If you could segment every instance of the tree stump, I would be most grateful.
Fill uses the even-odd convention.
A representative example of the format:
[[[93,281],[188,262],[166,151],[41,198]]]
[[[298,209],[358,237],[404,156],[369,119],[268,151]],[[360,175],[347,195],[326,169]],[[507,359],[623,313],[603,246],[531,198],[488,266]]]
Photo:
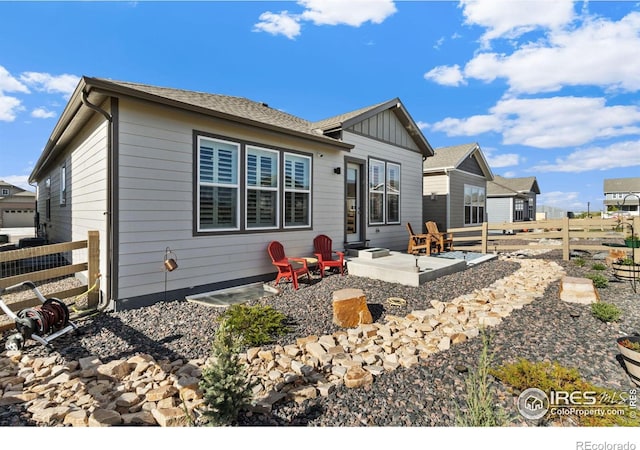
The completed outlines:
[[[372,316],[367,306],[366,297],[361,289],[342,289],[337,291],[333,292],[333,323],[341,327],[348,328],[356,327],[361,324],[369,324],[373,322]]]

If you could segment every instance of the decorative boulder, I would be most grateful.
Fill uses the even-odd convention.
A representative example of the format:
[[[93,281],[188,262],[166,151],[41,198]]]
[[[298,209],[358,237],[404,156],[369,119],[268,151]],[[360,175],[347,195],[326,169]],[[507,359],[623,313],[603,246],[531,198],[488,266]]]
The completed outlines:
[[[362,324],[369,324],[373,322],[372,316],[367,306],[366,299],[364,292],[360,289],[343,289],[333,292],[333,323],[341,327],[349,328],[356,327]]]
[[[599,296],[593,284],[592,280],[586,278],[572,277],[565,276],[561,279],[560,292],[560,299],[566,302],[582,304],[591,304],[599,301]]]

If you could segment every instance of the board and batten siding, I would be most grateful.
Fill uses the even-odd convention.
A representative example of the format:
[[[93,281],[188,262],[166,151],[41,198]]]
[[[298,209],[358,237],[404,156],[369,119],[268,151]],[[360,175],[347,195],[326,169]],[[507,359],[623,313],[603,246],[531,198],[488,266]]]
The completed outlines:
[[[406,251],[408,238],[408,234],[405,223],[410,222],[415,229],[420,229],[419,225],[422,221],[422,154],[417,151],[413,151],[353,133],[343,132],[343,141],[356,145],[349,155],[355,158],[360,158],[366,161],[372,158],[400,164],[401,168],[400,193],[400,225],[368,225],[368,210],[365,218],[367,225],[366,234],[370,247],[380,247],[400,251]],[[364,204],[368,205],[368,192],[364,192],[366,200]],[[365,191],[368,191],[368,180],[367,182]],[[368,172],[364,175],[368,179]]]
[[[167,290],[194,289],[198,287],[276,273],[267,252],[267,245],[272,240],[281,240],[289,256],[313,256],[313,237],[321,233],[327,234],[338,243],[342,242],[344,191],[342,176],[333,173],[333,168],[343,165],[343,152],[332,147],[203,116],[128,99],[120,99],[119,169],[119,288],[118,299],[126,299],[164,292],[165,274],[163,266],[165,250],[168,246],[177,256],[178,269],[167,274]],[[193,181],[193,130],[204,132],[281,149],[307,153],[312,156],[312,229],[194,236],[192,219],[195,206],[192,199]]]

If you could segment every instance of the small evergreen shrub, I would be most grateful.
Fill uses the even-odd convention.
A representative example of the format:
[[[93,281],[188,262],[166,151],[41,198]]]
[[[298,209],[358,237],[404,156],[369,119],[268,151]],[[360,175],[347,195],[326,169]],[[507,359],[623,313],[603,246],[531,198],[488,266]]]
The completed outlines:
[[[233,425],[237,420],[238,415],[241,410],[250,404],[253,396],[252,389],[253,385],[249,380],[245,365],[240,361],[239,356],[241,341],[240,337],[232,330],[227,322],[223,320],[220,324],[213,341],[210,363],[204,367],[199,387],[203,392],[203,398],[207,408],[203,413],[208,425],[215,426],[224,426]]]
[[[271,343],[274,337],[287,333],[289,329],[286,325],[286,316],[282,313],[269,306],[260,306],[232,305],[220,316],[219,320],[226,322],[230,328],[240,336],[244,345],[251,346],[259,346],[265,344]]]
[[[621,310],[615,305],[610,303],[602,302],[599,302],[591,304],[591,311],[593,316],[604,322],[614,322],[619,320],[621,316]]]
[[[577,257],[573,259],[574,263],[579,267],[583,267],[586,263],[586,261],[581,257]]]
[[[603,271],[607,269],[607,266],[601,263],[594,263],[591,267],[592,270],[601,271]]]
[[[482,332],[483,346],[479,357],[478,366],[476,370],[470,370],[465,382],[466,386],[466,393],[465,397],[466,409],[463,413],[459,410],[456,418],[457,426],[476,427],[505,426],[509,421],[505,412],[496,403],[495,396],[491,389],[490,382],[490,366],[493,359],[493,354],[489,352],[490,340],[490,336]]]
[[[599,288],[606,288],[608,285],[608,278],[603,275],[599,273],[594,273],[596,274],[589,274],[585,275],[585,277],[592,280],[593,282],[594,287]]]

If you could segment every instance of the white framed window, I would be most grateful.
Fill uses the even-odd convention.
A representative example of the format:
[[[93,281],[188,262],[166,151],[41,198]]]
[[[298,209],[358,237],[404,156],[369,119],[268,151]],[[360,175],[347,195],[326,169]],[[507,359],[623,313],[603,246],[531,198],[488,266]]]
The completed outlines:
[[[1,193],[0,195],[3,196],[9,196],[9,189],[3,188],[2,190],[1,188]]]
[[[400,223],[400,165],[395,163],[387,162],[381,160],[371,159],[369,161],[369,224],[373,225],[396,224]]]
[[[212,231],[239,230],[239,203],[240,199],[239,190],[239,162],[240,146],[236,143],[199,136],[198,141],[198,231]]]
[[[45,181],[45,219],[50,221],[51,217],[51,178],[47,177]]]
[[[60,191],[59,189],[60,197],[60,205],[66,205],[67,194],[66,193],[67,189],[66,186],[67,182],[66,169],[66,164],[60,167],[60,182],[59,180],[60,186]]]
[[[288,152],[275,148],[268,148],[252,143],[229,140],[225,137],[194,133],[194,157],[197,166],[194,172],[194,234],[205,234],[223,232],[250,232],[260,230],[277,230],[311,227],[312,195],[311,183],[312,171],[312,156]]]
[[[520,221],[524,220],[524,200],[522,199],[515,199],[514,206],[514,221]]]
[[[302,155],[289,153],[284,153],[284,228],[290,228],[309,227],[311,224],[311,157]]]
[[[247,146],[245,159],[246,187],[245,193],[246,201],[245,225],[247,229],[262,229],[279,228],[279,198],[278,194],[279,188],[279,152],[252,146]]]
[[[387,163],[386,195],[386,222],[389,224],[400,224],[400,165],[392,163]]]
[[[464,224],[467,225],[480,224],[484,222],[485,212],[485,188],[471,185],[464,185]]]

